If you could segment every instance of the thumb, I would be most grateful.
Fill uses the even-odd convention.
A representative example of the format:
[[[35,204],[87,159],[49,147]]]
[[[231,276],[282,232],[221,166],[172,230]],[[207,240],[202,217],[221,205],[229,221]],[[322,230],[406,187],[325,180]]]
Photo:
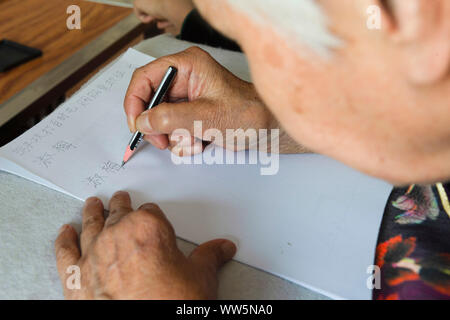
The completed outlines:
[[[222,239],[217,239],[205,243],[199,246],[193,251],[189,257],[189,261],[190,260],[200,268],[215,273],[227,262],[232,259],[236,252],[236,247],[234,243],[228,240]]]
[[[221,130],[228,127],[227,119],[230,118],[223,115],[223,111],[207,99],[197,99],[189,102],[169,103],[163,103],[153,108],[142,113],[136,120],[136,126],[137,130],[145,134],[167,134],[169,135],[178,129],[185,129],[189,131],[195,137],[194,121],[201,121],[202,125],[201,134],[209,128],[214,128]],[[201,136],[196,138],[203,138]]]

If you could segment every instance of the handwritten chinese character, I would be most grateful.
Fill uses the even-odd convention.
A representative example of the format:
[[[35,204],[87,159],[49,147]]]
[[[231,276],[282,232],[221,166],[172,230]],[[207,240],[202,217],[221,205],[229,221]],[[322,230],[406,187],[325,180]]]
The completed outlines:
[[[52,120],[50,121],[51,125],[55,126],[53,127],[58,127],[58,128],[62,127],[63,123],[62,125],[62,122],[54,120]]]
[[[66,141],[58,141],[55,145],[51,146],[57,151],[60,152],[64,152],[68,151],[72,149],[76,149],[76,146],[71,143],[70,143]]]
[[[105,177],[98,174],[94,174],[94,175],[89,177],[86,179],[88,184],[89,185],[95,188],[96,188],[102,185],[105,181]]]
[[[43,167],[47,168],[52,164],[53,160],[53,156],[52,154],[44,153],[44,154],[38,157],[33,161],[38,164]]]
[[[41,129],[41,132],[44,136],[45,137],[49,136],[53,134],[54,128],[53,129],[50,125],[46,125],[45,127]]]
[[[30,139],[32,143],[37,143],[41,141],[43,137],[42,135],[38,134],[34,134],[32,138]]]
[[[110,161],[106,161],[101,167],[102,170],[107,173],[116,173],[123,169],[123,167],[120,167],[122,166],[118,164]]]
[[[58,112],[57,119],[58,120],[61,122],[62,122],[68,119],[69,117],[66,113],[62,112],[60,112],[59,114]]]

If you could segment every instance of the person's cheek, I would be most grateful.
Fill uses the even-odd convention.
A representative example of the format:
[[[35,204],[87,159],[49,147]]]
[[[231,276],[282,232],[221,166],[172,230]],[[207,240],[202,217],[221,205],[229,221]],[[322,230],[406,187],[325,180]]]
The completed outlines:
[[[296,127],[296,116],[294,111],[299,101],[298,97],[293,95],[301,92],[300,85],[297,81],[298,68],[287,55],[287,51],[282,48],[278,39],[270,35],[270,30],[264,28],[258,29],[248,24],[247,33],[243,47],[248,59],[253,81],[256,89],[261,98],[270,110],[286,129],[289,127]]]

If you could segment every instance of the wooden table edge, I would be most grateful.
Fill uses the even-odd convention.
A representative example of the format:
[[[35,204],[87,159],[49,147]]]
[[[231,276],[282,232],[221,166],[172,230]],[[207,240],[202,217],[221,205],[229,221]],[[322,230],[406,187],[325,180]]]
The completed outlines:
[[[86,74],[104,61],[108,56],[112,56],[116,50],[144,31],[145,26],[132,13],[127,17],[119,22],[89,43],[53,69],[44,74],[16,94],[0,105],[0,127],[18,115],[38,105],[50,104],[53,100],[57,99],[61,92],[65,92],[79,80],[81,80]]]

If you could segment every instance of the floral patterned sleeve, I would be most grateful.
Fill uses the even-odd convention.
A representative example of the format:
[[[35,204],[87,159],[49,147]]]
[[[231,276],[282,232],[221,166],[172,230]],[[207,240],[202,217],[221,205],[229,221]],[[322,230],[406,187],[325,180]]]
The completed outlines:
[[[373,298],[379,300],[441,299],[450,299],[450,206],[449,202],[450,184],[437,184],[432,186],[424,186],[414,185],[407,188],[400,188],[394,189],[387,204],[380,230],[376,252],[375,264],[381,268],[381,288],[373,290]]]

